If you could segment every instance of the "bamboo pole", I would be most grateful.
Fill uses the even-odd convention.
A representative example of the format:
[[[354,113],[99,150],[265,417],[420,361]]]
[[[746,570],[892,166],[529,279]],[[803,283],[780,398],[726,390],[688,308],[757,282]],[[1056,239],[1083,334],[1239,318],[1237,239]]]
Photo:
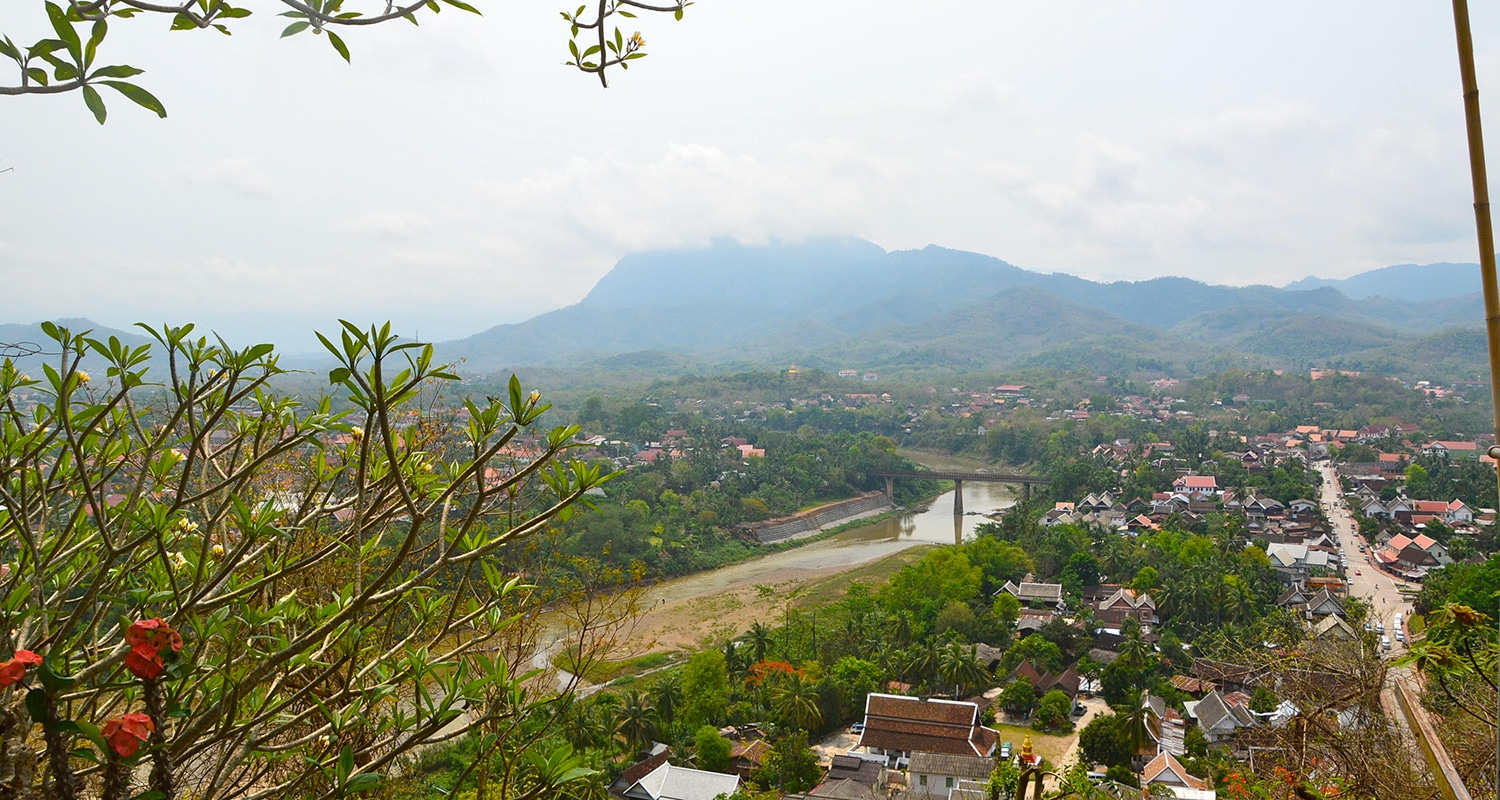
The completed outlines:
[[[1478,89],[1474,63],[1473,47],[1467,0],[1453,0],[1453,5],[1461,75],[1472,183],[1482,285],[1486,317],[1486,327],[1491,378],[1491,390],[1497,442],[1489,451],[1490,456],[1500,462],[1500,287],[1497,283],[1495,249],[1488,192]],[[1494,790],[1500,797],[1500,729],[1497,729],[1497,753],[1494,777]],[[1500,696],[1497,696],[1497,715],[1500,715]],[[1500,481],[1496,491],[1500,494]]]

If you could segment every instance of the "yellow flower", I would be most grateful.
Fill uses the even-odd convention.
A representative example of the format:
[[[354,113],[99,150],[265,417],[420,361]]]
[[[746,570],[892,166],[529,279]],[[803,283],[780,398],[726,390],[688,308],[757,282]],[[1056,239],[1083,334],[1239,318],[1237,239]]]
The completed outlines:
[[[360,440],[364,435],[364,429],[358,426],[353,426],[351,430],[351,434],[355,440]]]
[[[631,49],[636,50],[641,49],[644,45],[644,40],[640,32],[635,32],[630,38],[629,42],[630,42]]]
[[[224,553],[224,547],[220,544],[214,544],[212,547],[212,551],[215,556],[222,556]]]
[[[80,382],[81,383],[86,384],[90,382],[91,378],[87,372],[82,370],[78,370],[76,374]]]

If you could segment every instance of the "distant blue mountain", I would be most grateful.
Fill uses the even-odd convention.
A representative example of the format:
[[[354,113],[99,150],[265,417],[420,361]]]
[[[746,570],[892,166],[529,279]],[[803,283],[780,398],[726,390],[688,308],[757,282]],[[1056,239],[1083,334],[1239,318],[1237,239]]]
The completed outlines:
[[[1296,291],[1328,287],[1336,289],[1351,299],[1360,300],[1378,296],[1409,302],[1417,302],[1464,296],[1481,291],[1479,265],[1471,263],[1448,263],[1444,262],[1425,265],[1405,264],[1378,268],[1343,279],[1305,278],[1286,285],[1284,289]]]
[[[1200,370],[1227,363],[1267,363],[1294,367],[1318,366],[1355,351],[1395,362],[1419,360],[1399,348],[1446,327],[1478,325],[1471,289],[1462,280],[1474,278],[1472,266],[1392,267],[1341,281],[1304,280],[1289,288],[1216,286],[1180,277],[1100,283],[1069,275],[1026,270],[992,257],[934,246],[892,253],[854,236],[755,246],[718,242],[707,248],[634,254],[621,260],[580,303],[438,346],[442,358],[464,358],[467,370],[487,371],[531,365],[593,365],[608,370],[627,354],[649,352],[650,361],[690,359],[703,363],[799,363],[828,369],[851,363],[891,370],[930,368],[972,370],[1051,362],[1070,369],[1096,363],[1102,369],[1148,364]]]

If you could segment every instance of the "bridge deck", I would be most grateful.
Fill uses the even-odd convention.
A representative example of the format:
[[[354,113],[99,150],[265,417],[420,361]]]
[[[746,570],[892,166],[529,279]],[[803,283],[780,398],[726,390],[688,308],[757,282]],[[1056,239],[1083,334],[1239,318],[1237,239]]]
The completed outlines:
[[[1009,483],[1036,485],[1049,483],[1048,479],[1034,476],[1000,473],[978,473],[947,471],[883,471],[868,473],[873,476],[893,478],[924,478],[946,480]]]

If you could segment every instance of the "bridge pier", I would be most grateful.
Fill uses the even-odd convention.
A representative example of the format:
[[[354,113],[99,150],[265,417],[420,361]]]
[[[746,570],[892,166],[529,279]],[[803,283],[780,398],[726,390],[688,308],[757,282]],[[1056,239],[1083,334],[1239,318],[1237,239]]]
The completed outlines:
[[[1024,501],[1030,501],[1032,492],[1032,484],[1028,482],[1023,484],[1024,488]]]
[[[885,476],[885,491],[888,501],[894,506],[894,492],[893,490],[894,478],[890,476]]]
[[[954,516],[961,516],[963,513],[963,497],[962,493],[963,483],[961,480],[954,480]]]

